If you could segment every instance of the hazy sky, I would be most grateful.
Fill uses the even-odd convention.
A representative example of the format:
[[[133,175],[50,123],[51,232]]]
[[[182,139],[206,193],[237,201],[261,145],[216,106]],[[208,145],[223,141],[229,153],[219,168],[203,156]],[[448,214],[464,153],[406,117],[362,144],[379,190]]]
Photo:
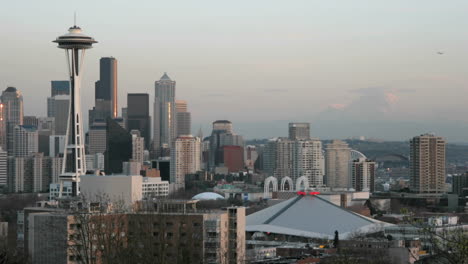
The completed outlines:
[[[94,103],[94,83],[98,78],[99,57],[115,56],[119,63],[119,108],[126,104],[126,93],[131,92],[146,92],[154,97],[154,83],[165,71],[177,82],[176,91],[177,97],[188,101],[195,132],[201,124],[207,132],[211,122],[217,119],[228,119],[233,121],[236,130],[249,138],[285,135],[287,121],[311,121],[312,134],[325,138],[364,135],[392,139],[402,139],[431,130],[456,141],[468,141],[468,130],[460,131],[459,125],[468,125],[467,90],[468,48],[468,1],[393,0],[341,1],[322,0],[284,1],[242,1],[100,1],[2,1],[0,11],[0,31],[2,42],[0,52],[0,89],[15,85],[24,94],[26,115],[46,115],[46,98],[50,93],[50,80],[67,79],[64,53],[51,41],[65,32],[73,22],[73,12],[77,11],[78,25],[99,42],[86,56],[83,89],[83,112],[87,117],[87,111]],[[424,127],[413,130],[405,130],[400,134],[382,133],[382,123],[395,124],[421,118]],[[369,127],[351,127],[354,119],[370,121]],[[344,118],[349,123],[344,127],[337,126]]]

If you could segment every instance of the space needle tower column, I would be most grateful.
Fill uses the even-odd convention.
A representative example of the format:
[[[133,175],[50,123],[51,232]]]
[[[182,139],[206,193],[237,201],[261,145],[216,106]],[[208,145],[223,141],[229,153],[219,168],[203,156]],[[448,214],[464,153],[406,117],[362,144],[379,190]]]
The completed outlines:
[[[84,146],[83,123],[81,108],[80,92],[83,69],[83,62],[86,49],[92,48],[92,44],[97,43],[93,38],[83,34],[81,28],[75,25],[69,29],[68,33],[58,37],[53,42],[58,43],[58,47],[65,50],[70,79],[70,101],[69,112],[65,144],[65,148],[61,175],[59,176],[60,190],[60,198],[63,194],[64,182],[71,182],[72,190],[72,196],[77,196],[80,192],[79,184],[80,180],[80,176],[85,174],[86,170],[85,150]]]

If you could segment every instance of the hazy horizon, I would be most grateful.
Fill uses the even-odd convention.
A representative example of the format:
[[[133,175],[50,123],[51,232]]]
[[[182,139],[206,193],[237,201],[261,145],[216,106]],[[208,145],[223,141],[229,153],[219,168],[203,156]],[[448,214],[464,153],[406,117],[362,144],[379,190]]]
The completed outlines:
[[[214,120],[227,119],[233,122],[235,131],[249,139],[287,136],[287,122],[300,121],[311,122],[311,134],[324,139],[362,136],[393,140],[406,140],[413,136],[427,132],[434,132],[452,142],[468,142],[468,111],[465,100],[468,36],[462,33],[468,22],[465,12],[468,2],[464,1],[393,1],[389,2],[365,1],[238,1],[232,2],[202,1],[178,3],[165,1],[140,1],[136,4],[125,1],[85,1],[11,1],[3,3],[0,12],[0,32],[4,37],[0,54],[0,91],[9,86],[17,87],[24,95],[25,115],[46,115],[46,99],[50,94],[50,81],[67,79],[65,56],[51,41],[65,32],[73,23],[73,12],[77,11],[77,25],[99,42],[86,54],[82,96],[91,100],[83,100],[82,111],[87,123],[88,110],[94,105],[94,83],[99,77],[99,58],[113,55],[118,61],[119,109],[126,104],[126,93],[146,92],[150,94],[150,106],[154,95],[154,83],[165,71],[176,83],[177,99],[186,100],[193,119],[192,128],[194,135],[201,126],[206,136]]]

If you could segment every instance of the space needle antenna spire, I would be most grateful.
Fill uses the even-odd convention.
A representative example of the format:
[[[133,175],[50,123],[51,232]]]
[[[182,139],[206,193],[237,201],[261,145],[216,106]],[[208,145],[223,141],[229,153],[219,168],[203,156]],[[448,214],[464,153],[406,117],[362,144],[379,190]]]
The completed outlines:
[[[80,180],[80,176],[86,174],[86,166],[84,142],[85,140],[83,132],[83,121],[81,109],[81,98],[80,93],[83,68],[83,62],[85,51],[91,48],[94,43],[98,43],[93,38],[84,34],[81,28],[76,25],[76,11],[74,17],[74,26],[69,28],[68,33],[58,37],[53,42],[57,43],[59,48],[65,50],[67,61],[67,66],[69,70],[70,86],[70,100],[64,153],[62,171],[59,177],[60,190],[59,193],[59,198],[66,196],[78,196],[80,192],[79,186]],[[71,192],[64,193],[64,189],[71,188]]]

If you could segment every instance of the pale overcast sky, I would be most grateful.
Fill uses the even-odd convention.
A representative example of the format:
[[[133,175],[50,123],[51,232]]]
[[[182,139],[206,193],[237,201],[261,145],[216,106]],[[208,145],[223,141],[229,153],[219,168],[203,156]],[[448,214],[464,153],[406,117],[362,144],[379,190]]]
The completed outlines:
[[[287,121],[310,121],[313,135],[323,138],[357,136],[361,135],[389,139],[406,139],[418,133],[435,132],[453,141],[468,141],[467,77],[468,61],[468,1],[393,0],[339,1],[326,0],[280,1],[269,0],[205,1],[72,1],[2,1],[0,8],[0,33],[2,41],[0,52],[0,89],[14,85],[24,94],[26,115],[46,115],[46,98],[50,93],[50,80],[67,79],[64,54],[51,41],[65,32],[73,23],[73,12],[77,11],[77,24],[100,43],[86,54],[83,90],[83,115],[94,103],[94,83],[98,78],[99,57],[114,56],[119,62],[119,107],[126,105],[126,93],[146,92],[154,96],[154,82],[165,72],[177,82],[176,90],[177,98],[187,100],[192,114],[194,133],[201,125],[207,133],[211,122],[217,119],[232,120],[236,130],[249,138],[285,136]],[[386,126],[399,127],[395,133]]]

